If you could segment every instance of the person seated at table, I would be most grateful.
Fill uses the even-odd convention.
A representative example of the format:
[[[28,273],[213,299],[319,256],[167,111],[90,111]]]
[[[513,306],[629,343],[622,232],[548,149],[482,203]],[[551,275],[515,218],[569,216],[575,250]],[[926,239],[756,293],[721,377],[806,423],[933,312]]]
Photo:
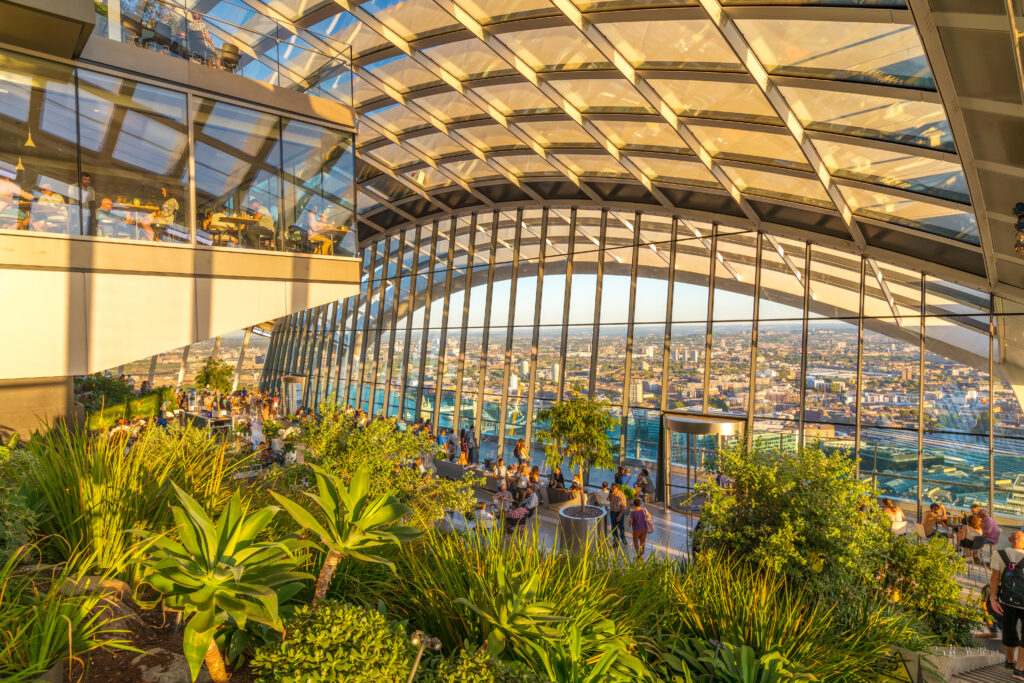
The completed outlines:
[[[570,491],[578,491],[583,489],[583,483],[581,474],[577,472],[573,476],[573,480],[571,484]]]
[[[257,222],[245,226],[241,231],[241,240],[247,247],[255,249],[260,248],[260,239],[274,241],[276,230],[274,220],[269,210],[254,199],[249,202],[249,208]]]
[[[925,537],[930,539],[940,532],[938,526],[943,525],[948,526],[948,516],[943,506],[939,503],[932,503],[924,516],[923,523]]]
[[[528,516],[532,511],[536,509],[539,503],[538,497],[532,487],[527,489],[526,494],[520,504],[507,510],[505,514],[507,520],[515,525],[521,520]]]
[[[503,481],[501,481],[497,492],[492,497],[492,503],[496,506],[501,507],[505,502],[510,503],[514,500],[508,490],[507,484]]]
[[[537,466],[533,466],[531,470],[529,475],[529,479],[530,485],[536,489],[540,483],[540,468]]]
[[[97,212],[97,227],[100,235],[110,237],[127,237],[134,234],[136,228],[129,221],[127,215],[123,210],[114,209],[113,200],[107,197],[101,199],[100,206]]]
[[[164,200],[159,210],[152,215],[151,224],[157,231],[157,236],[173,224],[180,206],[174,194],[168,191],[167,187],[161,187],[161,195]]]
[[[40,187],[40,195],[32,204],[30,215],[30,225],[33,230],[43,232],[67,232],[68,212],[64,197],[54,192],[50,184],[44,182]]]
[[[318,208],[315,203],[311,203],[308,207],[304,219],[305,224],[303,227],[306,229],[309,241],[314,247],[314,253],[319,254],[328,255],[332,253],[333,249],[333,242],[330,237],[325,235],[324,231],[329,225],[321,219]]]
[[[0,176],[0,228],[12,230],[24,230],[28,228],[29,216],[22,208],[21,203],[32,199],[32,195],[24,190],[11,178]]]
[[[457,462],[460,466],[468,466],[468,456],[465,452],[459,451]]]
[[[891,525],[895,526],[906,521],[905,513],[888,498],[884,498],[881,502],[884,512],[890,520]]]
[[[956,531],[957,544],[960,548],[972,548],[974,539],[983,535],[980,516],[975,515],[970,515],[965,523]],[[977,551],[972,551],[974,558],[977,558]]]
[[[999,542],[1001,531],[997,522],[991,516],[990,512],[986,509],[980,508],[976,514],[981,518],[981,528],[985,538],[985,544],[994,546]]]

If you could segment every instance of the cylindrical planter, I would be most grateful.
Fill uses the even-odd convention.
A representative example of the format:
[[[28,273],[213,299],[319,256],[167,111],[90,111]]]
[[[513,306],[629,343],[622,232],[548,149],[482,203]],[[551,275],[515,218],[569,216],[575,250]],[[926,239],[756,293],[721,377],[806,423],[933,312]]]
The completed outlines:
[[[559,510],[559,542],[561,548],[570,552],[579,552],[585,547],[588,537],[592,535],[595,540],[601,537],[602,520],[607,513],[602,507],[588,505],[584,506],[573,505],[564,507]]]

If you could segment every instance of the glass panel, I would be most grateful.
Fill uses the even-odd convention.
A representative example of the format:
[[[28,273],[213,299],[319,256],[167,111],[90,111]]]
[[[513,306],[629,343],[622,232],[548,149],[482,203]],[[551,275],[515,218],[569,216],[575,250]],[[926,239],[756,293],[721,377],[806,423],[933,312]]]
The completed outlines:
[[[440,66],[460,80],[466,80],[506,74],[516,72],[504,60],[477,38],[473,37],[467,40],[445,43],[435,47],[424,49],[423,53]]]
[[[75,234],[94,234],[91,221],[98,205],[91,176],[79,177],[76,156],[78,139],[75,115],[75,94],[72,68],[0,50],[0,87],[5,93],[0,99],[0,119],[5,134],[0,137],[0,229],[31,230]],[[80,203],[85,205],[85,227],[82,223]]]
[[[532,84],[523,82],[488,86],[484,85],[476,85],[472,88],[492,106],[505,116],[517,114],[556,113],[562,111]]]
[[[804,422],[827,422],[849,424],[855,423],[857,379],[857,320],[814,320],[808,322],[807,373]]]
[[[772,124],[782,123],[759,87],[752,83],[709,82],[704,80],[661,79],[649,79],[649,83],[679,116],[740,120]]]
[[[671,338],[667,402],[670,409],[699,412],[702,410],[706,324],[673,324],[671,330]]]
[[[710,379],[710,390],[708,400],[709,412],[747,415],[750,363],[752,322],[715,322],[712,329],[712,347]],[[716,304],[720,292],[716,291]]]
[[[682,20],[662,19],[658,21],[605,22],[600,24],[600,30],[634,67],[675,69],[682,68],[725,70],[738,70],[741,66],[728,44],[711,22],[706,20]]]
[[[765,68],[774,73],[799,76],[873,82],[934,90],[934,83],[915,26],[911,24],[903,24],[755,19],[736,22]]]
[[[633,335],[634,340],[628,399],[631,406],[659,407],[662,382],[662,369],[665,326],[661,324],[635,324]]]
[[[199,97],[193,97],[193,120],[195,129],[196,219],[202,241],[218,245],[271,249],[280,249],[284,242],[281,208],[280,134],[278,117],[229,104]]]
[[[898,99],[838,91],[796,87],[779,87],[782,93],[806,129],[875,138],[955,152],[953,140],[941,103]]]
[[[398,3],[394,0],[370,0],[361,4],[362,8],[372,13],[375,17],[397,33],[405,40],[409,40],[416,36],[435,33],[454,28],[458,25],[451,15],[429,0],[402,0]]]
[[[535,70],[546,71],[575,70],[593,68],[607,68],[612,66],[591,42],[580,40],[578,29],[574,26],[559,26],[500,34],[501,41]]]
[[[713,315],[715,321],[751,320],[753,312],[753,291],[756,242],[751,234],[719,237],[718,247]]]
[[[672,321],[692,321],[707,320],[707,310],[709,275],[709,247],[710,241],[701,239],[680,240],[676,246],[675,280],[674,284]],[[680,224],[679,231],[681,235],[690,225],[684,219]]]
[[[919,318],[904,318],[899,321],[892,319],[865,319],[863,359],[863,392],[861,414],[862,424],[917,429],[919,401]]]
[[[190,242],[188,222],[188,138],[185,95],[145,84],[79,69],[79,127],[82,137],[82,173],[91,176],[92,186],[98,194],[95,211],[88,211],[87,224],[96,226],[88,233],[111,237],[159,241]]]
[[[840,185],[840,189],[855,213],[880,220],[892,222],[923,231],[977,245],[979,241],[974,213],[967,211],[961,211],[921,201],[899,197],[880,191],[872,191]]]
[[[630,85],[622,79],[577,79],[558,79],[549,81],[568,102],[585,113],[642,113],[655,114],[649,103]]]
[[[660,181],[673,182],[710,187],[719,187],[719,183],[703,164],[697,161],[684,158],[674,159],[668,159],[661,157],[646,157],[634,154],[629,157],[649,179]]]
[[[899,152],[819,140],[814,143],[831,173],[836,176],[880,184],[969,204],[970,198],[962,169],[959,164],[918,156],[903,150]]]
[[[820,182],[816,179],[808,178],[724,165],[723,168],[740,190],[745,193],[754,194],[823,207],[834,207]]]
[[[606,399],[614,405],[621,405],[623,397],[623,389],[625,378],[625,367],[627,332],[627,325],[609,325],[601,324],[598,340],[598,347],[595,357],[595,366],[593,371],[596,377],[595,396]]]
[[[794,420],[799,420],[802,347],[802,323],[795,322],[760,322],[758,329],[758,354],[756,371],[755,415]]]
[[[602,151],[600,154],[562,154],[554,155],[556,159],[566,166],[575,174],[593,177],[631,177],[630,173],[625,170],[619,163]]]
[[[591,363],[595,355],[592,350],[593,325],[575,325],[567,328],[567,345],[565,351],[565,396],[568,397],[574,389],[583,394],[587,393],[591,371]]]
[[[794,139],[782,130],[778,133],[699,125],[691,125],[690,128],[712,156],[743,161],[809,169],[806,159]]]

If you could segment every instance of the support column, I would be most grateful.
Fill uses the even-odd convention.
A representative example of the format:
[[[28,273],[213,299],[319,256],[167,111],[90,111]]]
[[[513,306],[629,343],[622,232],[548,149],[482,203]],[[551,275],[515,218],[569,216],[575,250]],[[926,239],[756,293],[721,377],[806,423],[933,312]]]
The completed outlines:
[[[221,338],[219,335],[215,340],[214,346],[212,351],[211,358],[217,359],[219,355],[221,344]]]
[[[798,449],[803,449],[805,445],[804,429],[807,379],[808,354],[807,350],[808,346],[810,287],[811,245],[806,243],[805,251],[803,285],[804,285],[803,301],[801,357],[799,417],[798,426]]]
[[[183,350],[177,381],[177,385],[180,386],[184,381],[187,364],[191,347],[191,345],[186,345]]]
[[[702,391],[702,412],[707,413],[709,409],[710,377],[711,367],[713,320],[716,277],[717,272],[718,248],[718,224],[713,222],[711,245],[706,330],[703,386]]]
[[[147,380],[150,387],[152,388],[154,384],[155,378],[155,373],[158,360],[160,354],[155,354],[151,357]]]
[[[763,238],[763,233],[758,232],[756,241],[754,295],[752,321],[750,365],[749,377],[747,414],[747,421],[745,431],[745,443],[748,451],[753,448],[754,428],[754,416],[756,404],[756,375],[759,333],[759,309]]]
[[[532,449],[532,425],[534,418],[534,407],[538,368],[539,326],[540,326],[544,275],[547,252],[547,234],[549,209],[545,207],[542,211],[539,244],[535,309],[532,332],[529,378],[529,385],[527,389],[527,400],[526,423],[524,438],[529,453]]]
[[[453,418],[454,428],[458,431],[461,427],[461,407],[466,357],[466,349],[468,330],[468,321],[471,293],[474,279],[475,263],[475,253],[477,218],[478,214],[474,212],[471,216],[468,232],[467,259],[467,268],[465,276],[463,306],[462,311],[458,361],[456,377],[456,389],[453,410]],[[479,441],[479,432],[476,437]]]
[[[232,391],[238,390],[241,372],[252,333],[252,327],[250,327],[245,329],[243,340],[236,365],[232,385]]]
[[[507,424],[508,403],[511,369],[511,354],[515,321],[517,289],[519,268],[519,258],[521,247],[523,210],[518,208],[515,219],[515,236],[513,245],[512,278],[510,284],[510,298],[506,329],[506,335],[503,359],[502,387],[500,400],[497,454],[498,460],[504,460],[505,432]]]

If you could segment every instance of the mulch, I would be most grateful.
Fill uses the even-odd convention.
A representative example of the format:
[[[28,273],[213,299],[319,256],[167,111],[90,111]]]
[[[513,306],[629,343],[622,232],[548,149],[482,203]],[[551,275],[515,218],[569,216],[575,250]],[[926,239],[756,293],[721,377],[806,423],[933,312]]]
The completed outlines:
[[[125,639],[129,639],[133,647],[146,652],[164,650],[143,656],[136,652],[103,648],[96,650],[84,657],[82,662],[73,662],[70,671],[65,671],[64,683],[152,683],[142,676],[142,668],[169,663],[173,658],[166,653],[182,654],[183,635],[179,629],[176,633],[174,615],[157,610],[136,610],[142,622],[132,621],[129,634],[121,634]],[[231,675],[232,683],[254,683],[256,678],[246,665]]]

